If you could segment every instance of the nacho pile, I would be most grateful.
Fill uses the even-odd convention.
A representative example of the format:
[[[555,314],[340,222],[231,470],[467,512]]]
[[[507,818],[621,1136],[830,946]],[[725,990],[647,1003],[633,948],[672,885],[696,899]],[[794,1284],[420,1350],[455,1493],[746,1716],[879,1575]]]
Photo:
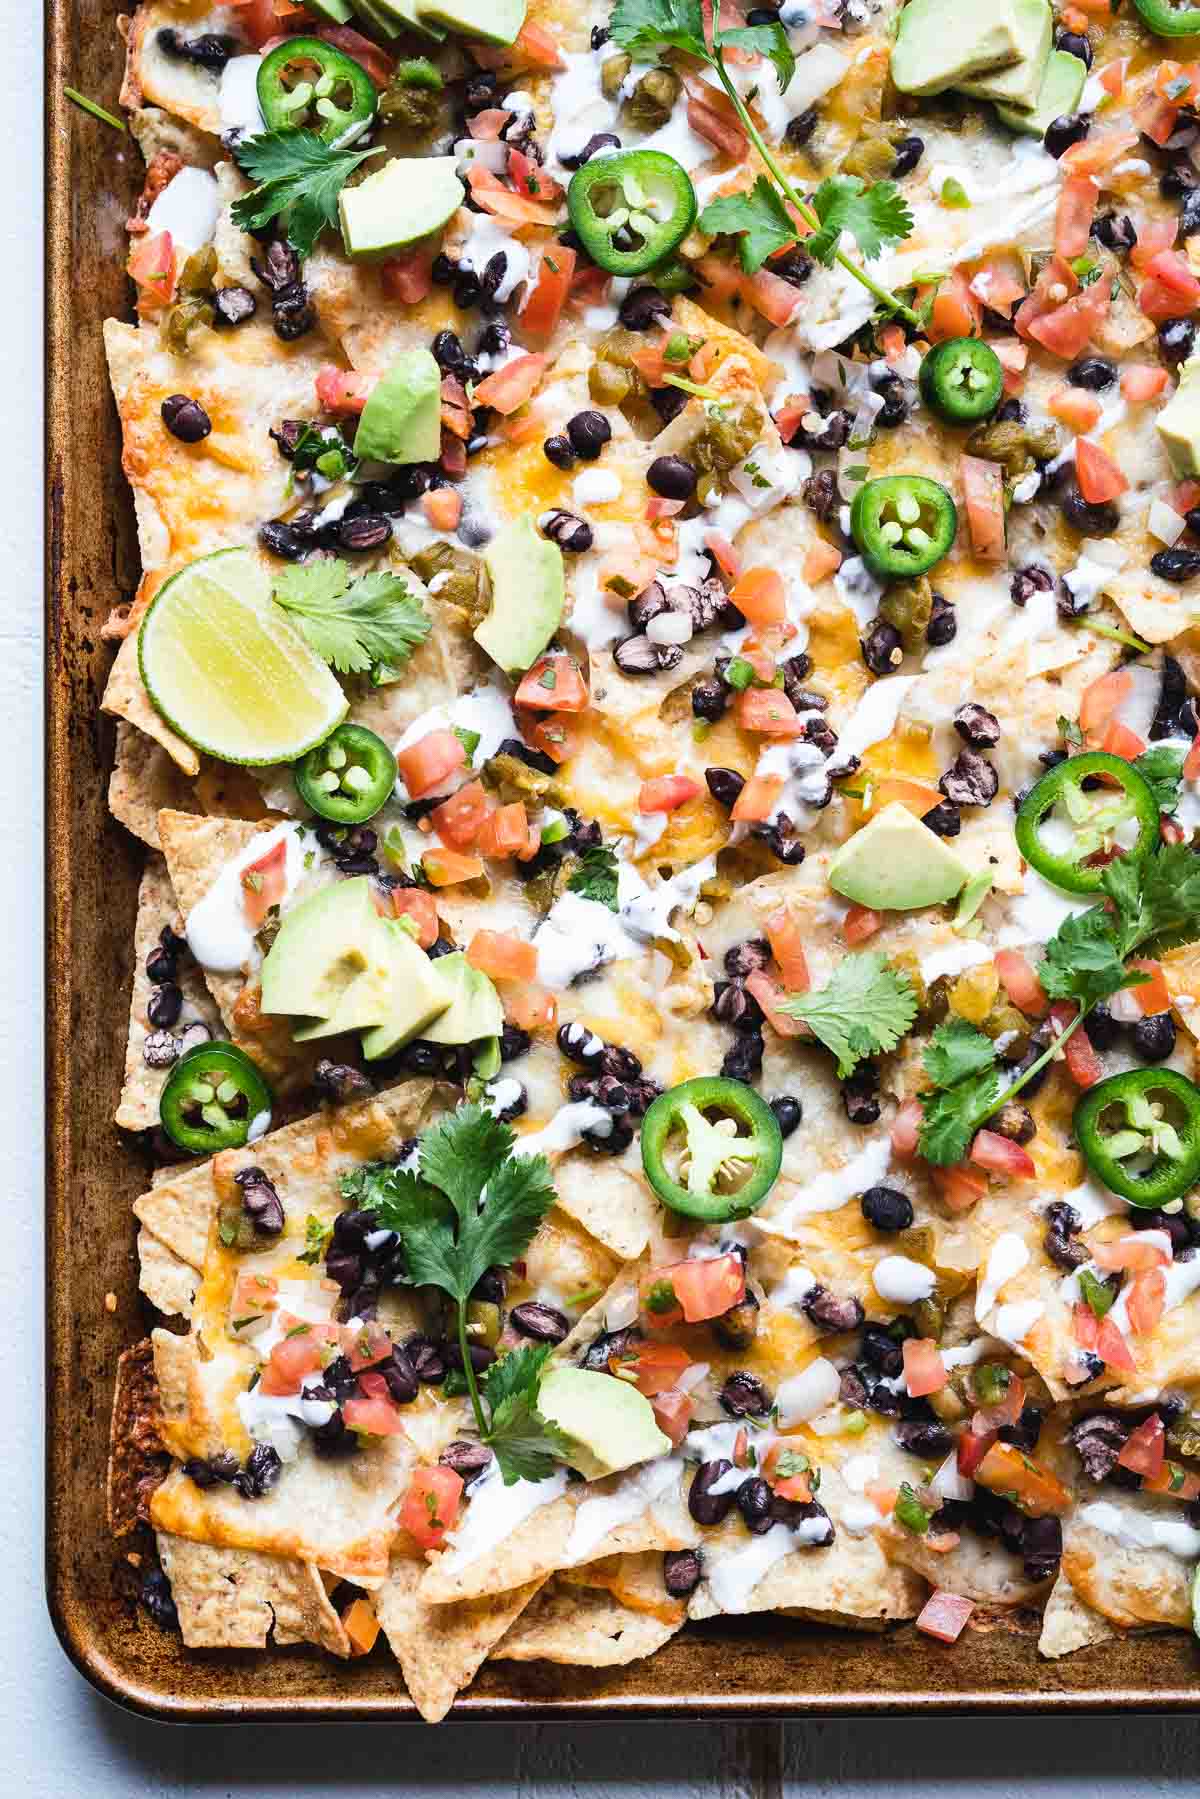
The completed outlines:
[[[1191,1627],[1200,1537],[1200,1031],[1200,357],[1200,75],[1181,10],[1148,0],[1108,13],[1010,0],[981,21],[964,0],[818,0],[809,6],[543,0],[153,0],[121,20],[126,111],[147,171],[128,229],[135,312],[103,327],[143,557],[139,588],[111,617],[112,812],[148,847],[133,935],[128,1051],[115,1120],[155,1170],[133,1208],[149,1333],[119,1364],[109,1505],[114,1531],[154,1533],[147,1605],[191,1647],[394,1655],[421,1715],[441,1719],[487,1658],[609,1668],[657,1653],[693,1619],[766,1611],[856,1630],[915,1627],[947,1644],[1000,1611],[1041,1613],[1041,1654],[1086,1653],[1124,1630]]]

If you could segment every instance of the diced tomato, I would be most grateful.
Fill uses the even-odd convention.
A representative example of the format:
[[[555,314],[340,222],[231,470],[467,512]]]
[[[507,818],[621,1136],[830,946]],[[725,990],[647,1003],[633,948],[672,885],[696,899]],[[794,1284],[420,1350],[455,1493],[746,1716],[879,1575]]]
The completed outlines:
[[[808,1447],[803,1439],[779,1438],[771,1445],[762,1461],[762,1472],[777,1497],[809,1503],[813,1496],[811,1471],[802,1470],[782,1476],[777,1472],[782,1458],[786,1455],[798,1456],[803,1462],[808,1460]]]
[[[1164,58],[1158,66],[1154,84],[1155,90],[1178,108],[1184,105],[1191,105],[1196,97],[1198,83],[1200,79],[1200,64],[1183,65],[1169,58]]]
[[[1100,71],[1098,78],[1101,85],[1110,96],[1117,97],[1122,93],[1129,64],[1130,58],[1119,58],[1108,64]]]
[[[604,270],[595,265],[585,263],[577,267],[571,283],[570,298],[573,303],[588,307],[602,304],[607,297],[612,277]]]
[[[564,195],[564,189],[553,177],[547,174],[541,164],[535,162],[516,147],[509,146],[507,158],[507,173],[517,192],[529,198],[547,202],[560,201]]]
[[[745,1296],[745,1278],[743,1262],[733,1253],[716,1257],[692,1259],[678,1263],[664,1271],[674,1289],[685,1323],[695,1323],[719,1316],[741,1302]]]
[[[1200,780],[1200,734],[1198,734],[1187,753],[1182,768],[1183,779],[1190,781]]]
[[[853,903],[848,910],[842,925],[842,936],[847,946],[854,947],[872,937],[882,928],[885,916],[882,912]]]
[[[1159,250],[1146,264],[1146,273],[1185,302],[1187,311],[1193,309],[1200,301],[1200,281],[1192,271],[1185,254],[1177,250],[1165,248]]]
[[[810,1029],[804,1022],[794,1018],[782,1009],[782,1003],[790,996],[772,978],[765,970],[755,970],[745,979],[746,990],[751,993],[762,1009],[768,1023],[778,1036],[789,1038],[811,1035]]]
[[[916,1619],[916,1628],[947,1644],[956,1642],[974,1611],[976,1602],[936,1588]]]
[[[930,1177],[942,1200],[953,1213],[960,1214],[972,1209],[987,1192],[987,1178],[975,1173],[965,1162],[949,1166],[931,1166]]]
[[[467,175],[472,197],[481,209],[516,226],[534,224],[550,227],[556,223],[558,207],[546,205],[519,194],[505,184],[481,162],[475,161],[468,167]]]
[[[476,845],[482,855],[492,859],[503,859],[522,856],[529,843],[529,822],[524,806],[518,800],[493,811],[483,823]]]
[[[739,694],[736,706],[738,724],[744,730],[761,735],[779,738],[793,738],[801,735],[803,727],[790,700],[782,690],[772,687],[749,687]]]
[[[532,981],[536,978],[538,957],[534,945],[511,932],[499,932],[482,929],[474,933],[467,950],[467,962],[494,980]]]
[[[242,1273],[237,1277],[230,1305],[229,1316],[232,1327],[236,1330],[250,1322],[257,1322],[278,1308],[278,1280],[271,1275]]]
[[[350,1652],[353,1657],[361,1657],[369,1654],[375,1645],[381,1628],[371,1603],[367,1598],[357,1597],[341,1613],[341,1623],[350,1644]]]
[[[1006,1495],[1023,1511],[1035,1516],[1048,1514],[1063,1515],[1074,1504],[1072,1495],[1055,1476],[1014,1445],[998,1442],[991,1446],[975,1474],[977,1483]]]
[[[519,316],[524,333],[532,339],[548,339],[557,325],[572,285],[576,269],[577,256],[575,250],[555,242],[542,252],[535,284],[521,308]]]
[[[878,338],[885,358],[891,365],[895,365],[903,358],[906,346],[903,328],[895,323],[880,328]]]
[[[1006,555],[1003,473],[1001,465],[964,454],[960,463],[969,530],[975,555],[982,561],[1003,561]]]
[[[768,916],[764,927],[774,960],[779,968],[785,987],[790,994],[809,991],[811,981],[801,928],[793,912],[785,905]]]
[[[344,25],[322,26],[316,34],[321,40],[335,46],[361,65],[378,88],[386,88],[396,67],[396,58],[359,32]]]
[[[1123,397],[1131,404],[1138,405],[1147,404],[1164,391],[1168,380],[1167,371],[1154,365],[1127,365],[1122,373],[1120,384]]]
[[[669,1391],[651,1397],[651,1406],[656,1422],[673,1446],[677,1448],[687,1434],[695,1408],[695,1402],[691,1394]]]
[[[934,807],[941,803],[943,797],[939,790],[926,784],[895,776],[887,776],[871,784],[869,801],[864,799],[863,806],[872,816],[892,804],[900,804],[915,817],[922,818]]]
[[[1067,1071],[1073,1081],[1082,1088],[1088,1088],[1104,1077],[1104,1066],[1087,1036],[1086,1027],[1080,1025],[1066,1042],[1063,1054]],[[1077,1009],[1073,1002],[1059,1001],[1051,1007],[1050,1018],[1059,1035],[1073,1022]]]
[[[380,264],[379,270],[382,289],[386,298],[408,305],[417,305],[432,292],[432,269],[435,252],[427,241],[389,258]]]
[[[1138,757],[1146,748],[1144,740],[1126,726],[1118,721],[1114,721],[1108,726],[1100,747],[1107,753],[1132,761]]]
[[[174,298],[176,275],[176,257],[171,233],[164,231],[151,236],[146,235],[133,240],[126,269],[139,288],[138,309],[142,313],[155,311],[171,302]]]
[[[415,928],[417,945],[423,949],[429,949],[440,935],[440,922],[432,895],[423,888],[393,888],[389,895],[393,914],[397,918],[407,917]]]
[[[475,431],[467,392],[461,381],[452,374],[444,374],[441,381],[441,423],[448,431],[467,442]]]
[[[422,868],[431,885],[438,888],[457,884],[479,878],[484,872],[484,864],[478,856],[461,853],[453,849],[434,846],[424,852],[422,858]]]
[[[1060,159],[1060,166],[1070,175],[1093,174],[1108,169],[1137,144],[1138,133],[1131,130],[1119,129],[1104,136],[1093,135],[1071,146]]]
[[[752,275],[743,275],[741,283],[741,295],[751,307],[776,328],[782,328],[790,323],[802,301],[802,295],[793,285],[764,267]]]
[[[1200,1496],[1200,1477],[1185,1470],[1180,1464],[1167,1460],[1157,1475],[1143,1478],[1142,1484],[1143,1490],[1173,1497],[1182,1503],[1190,1503]]]
[[[475,780],[468,783],[434,809],[430,815],[430,822],[444,844],[456,849],[465,850],[473,846],[488,812],[488,797],[481,783]]]
[[[1076,445],[1076,468],[1079,487],[1084,499],[1091,503],[1102,503],[1115,499],[1128,488],[1129,484],[1119,467],[1097,444],[1086,438],[1080,438]]]
[[[261,49],[273,37],[279,35],[279,20],[271,0],[231,0],[241,34],[247,38],[254,49]]]
[[[564,653],[557,652],[540,657],[523,677],[517,689],[514,704],[536,710],[576,713],[585,709],[589,701],[588,687],[575,661]]]
[[[461,520],[463,509],[462,495],[449,486],[428,491],[422,497],[422,509],[431,528],[441,533],[448,534],[456,531]]]
[[[379,377],[341,369],[333,365],[325,364],[319,369],[315,379],[316,401],[325,410],[346,415],[360,415],[370,394]]]
[[[668,1391],[676,1386],[681,1376],[691,1364],[691,1359],[685,1350],[676,1345],[650,1343],[641,1344],[632,1359],[610,1361],[610,1372],[632,1379],[638,1391],[649,1398]]]
[[[440,1464],[415,1469],[399,1513],[399,1522],[421,1550],[443,1548],[446,1535],[456,1525],[464,1487],[463,1479],[453,1470]]]
[[[386,1328],[376,1320],[371,1320],[362,1325],[358,1330],[348,1336],[344,1352],[348,1357],[352,1371],[358,1373],[386,1359],[391,1355],[393,1346],[392,1339]]]
[[[1027,332],[1053,354],[1072,359],[1088,346],[1093,336],[1107,317],[1110,302],[1109,283],[1098,281],[1057,308],[1032,319]]]
[[[1129,959],[1127,968],[1138,970],[1149,977],[1146,982],[1130,990],[1138,1002],[1143,1016],[1153,1015],[1169,1010],[1172,1001],[1161,964],[1155,960],[1140,957]]]
[[[1029,353],[1028,346],[1015,338],[988,340],[1004,370],[1003,384],[1005,393],[1011,395],[1019,392],[1022,386]]]
[[[468,131],[472,140],[480,142],[493,142],[499,139],[505,127],[514,116],[512,112],[503,108],[488,108],[472,116],[468,122]]]
[[[1056,214],[1055,247],[1057,253],[1066,258],[1080,257],[1087,247],[1099,193],[1098,184],[1088,175],[1071,175],[1064,181],[1060,190]]]
[[[1091,1255],[1096,1264],[1107,1272],[1126,1271],[1137,1273],[1163,1268],[1172,1262],[1171,1251],[1152,1239],[1157,1233],[1144,1232],[1127,1235],[1113,1241],[1091,1245]]]
[[[260,858],[243,869],[240,879],[242,909],[248,923],[255,929],[261,925],[272,908],[280,905],[287,892],[287,840],[282,838]]]
[[[700,783],[688,776],[671,775],[659,777],[643,782],[639,792],[638,811],[644,815],[673,812],[699,795],[703,790]]]
[[[991,258],[970,278],[969,289],[972,298],[1005,318],[1011,318],[1013,303],[1024,298],[1026,291],[1021,266],[1016,257],[1009,253]]]
[[[1157,1328],[1165,1309],[1166,1283],[1164,1272],[1160,1267],[1137,1274],[1126,1296],[1125,1305],[1131,1333],[1136,1337],[1147,1335]]]
[[[746,569],[730,592],[729,600],[754,627],[765,627],[783,622],[787,618],[786,592],[782,578],[774,569],[759,566]]]
[[[1161,1415],[1154,1413],[1132,1432],[1126,1441],[1117,1459],[1119,1465],[1138,1475],[1154,1480],[1162,1473],[1165,1457],[1165,1429]]]
[[[910,1161],[916,1154],[924,1113],[920,1099],[913,1098],[904,1102],[893,1121],[890,1134],[892,1150],[899,1160]]]
[[[1047,410],[1076,433],[1086,432],[1095,426],[1102,414],[1102,405],[1094,395],[1072,386],[1053,389],[1046,400]]]
[[[926,334],[929,342],[935,344],[955,338],[978,334],[982,317],[982,309],[972,293],[966,276],[961,270],[955,269],[947,282],[941,284],[933,301],[930,319]]]
[[[506,1019],[517,1027],[535,1034],[553,1029],[557,1019],[557,1002],[555,996],[542,987],[532,985],[504,992],[503,999]]]
[[[579,747],[580,733],[575,718],[564,713],[537,714],[518,709],[515,714],[522,738],[530,747],[550,756],[557,763],[563,763],[576,753]]]
[[[323,1369],[329,1350],[340,1347],[340,1329],[334,1324],[311,1323],[283,1311],[278,1318],[285,1335],[274,1347],[262,1371],[257,1390],[265,1396],[283,1396],[299,1393],[305,1376]]]
[[[397,753],[398,769],[410,798],[417,799],[425,796],[467,762],[466,752],[460,738],[450,729],[439,729],[428,733],[415,743]]]
[[[467,458],[465,442],[458,436],[447,429],[444,422],[441,429],[441,447],[439,459],[439,465],[442,472],[453,480],[461,479],[466,474]]]
[[[1040,1018],[1045,1015],[1049,1003],[1036,972],[1022,952],[1009,949],[997,951],[994,959],[997,974],[1013,1005],[1028,1016]]]
[[[544,27],[527,20],[514,43],[507,47],[494,47],[476,41],[471,43],[471,55],[481,66],[494,70],[533,68],[553,69],[562,67],[562,60],[557,43]]]
[[[823,539],[817,539],[806,553],[802,571],[805,582],[811,586],[818,585],[838,570],[842,566],[843,552]]]
[[[474,390],[475,406],[487,406],[503,414],[509,414],[528,401],[538,386],[545,366],[545,357],[538,353],[518,357],[479,383]]]
[[[1136,1364],[1126,1339],[1111,1318],[1105,1317],[1097,1322],[1095,1350],[1108,1366],[1128,1372],[1136,1372]]]
[[[964,1479],[973,1479],[977,1470],[993,1443],[998,1440],[998,1428],[976,1431],[973,1425],[961,1433],[958,1439],[956,1451],[956,1470]]]
[[[1176,130],[1180,108],[1152,90],[1146,90],[1131,107],[1131,116],[1139,131],[1160,147],[1164,146]]]
[[[768,820],[786,784],[786,778],[781,776],[751,776],[745,782],[731,811],[732,822],[764,822]]]
[[[934,1339],[907,1338],[902,1347],[905,1382],[909,1397],[921,1397],[940,1390],[947,1384],[948,1376],[942,1356]]]
[[[705,98],[694,92],[690,93],[687,108],[687,118],[690,129],[734,162],[741,162],[748,152],[748,140],[729,102],[705,83]]]
[[[1024,1408],[1026,1393],[1025,1382],[1015,1374],[1010,1376],[1002,1397],[988,1405],[981,1405],[974,1414],[971,1423],[971,1430],[981,1434],[994,1433],[1017,1422]]]
[[[705,549],[709,551],[721,572],[728,578],[735,580],[741,571],[741,561],[740,554],[726,536],[716,531],[709,531],[704,534],[703,541]]]
[[[984,1129],[976,1133],[969,1152],[971,1161],[989,1172],[1008,1179],[1033,1179],[1037,1171],[1033,1159],[1023,1147],[998,1133]]]
[[[1085,738],[1098,744],[1102,739],[1109,724],[1133,690],[1133,678],[1126,670],[1116,669],[1100,677],[1085,689],[1080,702],[1079,723]]]

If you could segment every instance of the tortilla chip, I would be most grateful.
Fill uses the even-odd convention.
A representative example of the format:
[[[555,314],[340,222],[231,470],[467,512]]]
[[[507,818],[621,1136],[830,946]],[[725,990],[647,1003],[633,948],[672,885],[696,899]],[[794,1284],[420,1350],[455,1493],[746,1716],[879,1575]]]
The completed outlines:
[[[154,106],[133,109],[129,121],[129,132],[136,142],[145,162],[149,165],[155,155],[164,151],[180,156],[186,164],[211,170],[219,157],[226,153],[210,134],[198,129],[181,118]]]
[[[1191,1565],[1164,1549],[1129,1547],[1075,1517],[1065,1525],[1062,1573],[1083,1603],[1117,1626],[1155,1624],[1191,1628]],[[1121,1493],[1121,1505],[1150,1514],[1152,1503],[1132,1494]]]
[[[195,793],[190,781],[162,745],[122,717],[117,726],[115,761],[108,789],[108,802],[111,813],[132,833],[156,851],[161,847],[158,828],[158,813],[164,809],[186,812],[195,808]]]
[[[1043,1616],[1038,1648],[1040,1654],[1048,1659],[1055,1659],[1079,1649],[1111,1640],[1115,1633],[1105,1619],[1082,1600],[1066,1578],[1060,1574],[1049,1596]]]
[[[110,1427],[110,1445],[107,1478],[107,1512],[109,1527],[115,1537],[126,1535],[138,1525],[148,1522],[150,1494],[164,1477],[170,1464],[158,1429],[161,1421],[158,1385],[154,1369],[154,1349],[150,1337],[123,1352],[118,1359]]]
[[[119,102],[126,108],[137,108],[147,101],[213,135],[220,134],[220,76],[185,58],[168,56],[158,45],[158,33],[164,28],[181,26],[181,15],[175,7],[156,3],[140,5],[130,19],[123,21],[126,39],[126,69]]]
[[[426,1564],[413,1558],[394,1558],[389,1575],[374,1596],[375,1610],[392,1651],[397,1658],[412,1700],[427,1723],[440,1721],[506,1632],[539,1591],[545,1576],[504,1592],[453,1605],[429,1605],[418,1595]]]
[[[593,1152],[587,1150],[567,1153],[556,1162],[554,1174],[558,1205],[622,1260],[639,1258],[647,1246],[659,1207],[643,1179],[611,1162],[599,1163]]]
[[[664,1583],[662,1554],[654,1551],[616,1555],[559,1572],[554,1578],[556,1583],[606,1591],[628,1610],[649,1614],[666,1625],[681,1622],[686,1613],[686,1605],[668,1595]]]
[[[137,1242],[140,1270],[139,1289],[157,1309],[167,1315],[178,1315],[190,1320],[200,1276],[198,1271],[144,1227],[139,1230]]]
[[[191,1648],[265,1648],[271,1636],[277,1644],[314,1643],[336,1655],[348,1658],[351,1646],[335,1610],[331,1607],[319,1570],[309,1562],[189,1541],[160,1530],[157,1539],[160,1560],[172,1590],[185,1645]]]
[[[139,889],[137,918],[134,935],[134,968],[123,1087],[114,1121],[125,1130],[144,1130],[158,1125],[161,1093],[171,1069],[148,1067],[142,1052],[152,1028],[147,1017],[147,1005],[155,988],[146,971],[146,960],[156,946],[165,925],[180,933],[182,924],[164,859],[155,854],[148,859]],[[176,1034],[192,1022],[202,1022],[216,1035],[219,1028],[219,1016],[201,970],[185,955],[175,977],[183,995],[183,1006]]]
[[[921,1574],[929,1583],[981,1603],[1005,1606],[1029,1605],[1048,1592],[1050,1581],[1032,1582],[1024,1576],[1021,1559],[995,1541],[982,1538],[968,1529],[962,1532],[958,1545],[943,1554],[936,1554],[927,1547],[925,1540],[890,1521],[876,1533],[889,1559]]]
[[[143,684],[138,664],[137,637],[136,631],[123,639],[112,666],[101,703],[104,711],[121,719],[161,747],[184,776],[194,777],[200,770],[200,758],[196,750],[173,730],[155,709]]]
[[[672,1623],[625,1605],[608,1590],[580,1587],[557,1576],[547,1584],[497,1648],[493,1659],[519,1661],[543,1660],[569,1665],[592,1667],[623,1666],[654,1653],[676,1634],[683,1624],[683,1607]]]

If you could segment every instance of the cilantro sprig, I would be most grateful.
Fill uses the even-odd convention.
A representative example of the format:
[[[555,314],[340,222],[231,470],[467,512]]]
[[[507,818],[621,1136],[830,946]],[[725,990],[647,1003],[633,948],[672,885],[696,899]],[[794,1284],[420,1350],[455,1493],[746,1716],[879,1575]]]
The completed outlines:
[[[761,53],[773,64],[782,93],[789,86],[796,64],[785,30],[778,22],[723,30],[714,22],[711,45],[706,36],[700,0],[617,0],[610,21],[611,39],[637,61],[654,61],[664,47],[684,51],[715,71],[774,187],[760,176],[749,193],[715,199],[699,217],[699,228],[708,235],[739,235],[742,268],[754,274],[770,256],[800,238],[788,207],[812,229],[804,243],[805,252],[828,267],[838,262],[874,295],[888,316],[899,316],[916,326],[918,315],[839,248],[843,230],[853,235],[865,260],[878,257],[885,243],[902,241],[913,229],[912,215],[894,183],[883,181],[868,187],[856,176],[834,176],[822,183],[810,201],[797,190],[766,144],[726,66],[725,51],[729,47]]]
[[[779,1010],[808,1024],[816,1037],[838,1057],[837,1077],[847,1079],[859,1062],[875,1054],[891,1052],[911,1026],[917,1011],[917,996],[907,976],[889,966],[883,956],[875,951],[848,955],[837,965],[826,987],[781,1001]]]
[[[585,850],[567,882],[567,889],[605,906],[615,913],[618,908],[618,865],[615,853],[610,847],[600,844]]]
[[[261,230],[278,218],[283,222],[289,244],[301,258],[308,257],[323,229],[336,223],[338,197],[350,174],[367,158],[381,153],[381,147],[347,151],[332,148],[316,133],[302,128],[283,131],[270,131],[244,139],[234,147],[234,156],[241,170],[256,186],[233,203],[232,220],[244,231]]]
[[[289,567],[276,576],[273,592],[275,603],[289,613],[312,649],[340,673],[369,673],[376,686],[397,679],[397,669],[428,636],[432,625],[419,599],[411,593],[403,577],[384,571],[362,576],[351,585],[348,565],[340,559],[324,559]]]
[[[924,1114],[920,1138],[920,1154],[928,1161],[941,1165],[956,1163],[964,1158],[976,1128],[975,1119],[997,1100],[1001,1086],[995,1066],[996,1052],[991,1041],[964,1019],[954,1017],[936,1029],[922,1060],[926,1071],[935,1084],[934,1091],[923,1096]]]
[[[342,1194],[354,1207],[374,1211],[382,1227],[399,1233],[410,1284],[436,1287],[452,1300],[465,1381],[480,1438],[492,1448],[507,1486],[519,1479],[539,1480],[549,1475],[566,1447],[561,1433],[537,1411],[537,1388],[548,1347],[516,1350],[488,1370],[481,1390],[470,1357],[465,1305],[478,1281],[491,1266],[506,1266],[521,1257],[556,1198],[545,1156],[515,1156],[513,1132],[478,1105],[464,1104],[421,1136],[417,1171],[390,1164],[369,1164],[342,1177]]]

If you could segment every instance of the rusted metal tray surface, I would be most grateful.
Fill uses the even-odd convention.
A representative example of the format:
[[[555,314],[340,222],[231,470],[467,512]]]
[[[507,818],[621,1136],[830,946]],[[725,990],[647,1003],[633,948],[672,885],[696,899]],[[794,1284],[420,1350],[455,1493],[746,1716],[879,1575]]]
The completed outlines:
[[[129,308],[123,223],[142,180],[134,144],[77,111],[62,95],[67,84],[115,109],[120,61],[114,11],[97,0],[50,0],[47,22],[48,565],[47,570],[48,1189],[47,1194],[47,1583],[50,1608],[63,1645],[80,1670],[114,1701],[156,1716],[184,1720],[414,1718],[397,1669],[384,1650],[348,1665],[306,1648],[257,1653],[185,1651],[176,1636],[158,1630],[132,1601],[137,1577],[107,1533],[103,1498],[108,1419],[117,1353],[145,1334],[130,1210],[143,1172],[111,1121],[121,1076],[140,850],[108,814],[105,797],[113,728],[97,709],[111,653],[98,634],[110,606],[132,594],[138,575],[132,504],[121,475],[119,433],[102,354],[100,321]],[[611,1672],[503,1664],[487,1666],[453,1716],[513,1719],[779,1715],[972,1710],[1192,1709],[1200,1692],[1194,1646],[1182,1636],[1131,1638],[1049,1664],[1038,1660],[1032,1627],[971,1631],[950,1651],[908,1628],[882,1636],[821,1629],[783,1618],[766,1617],[691,1628],[649,1661]]]

